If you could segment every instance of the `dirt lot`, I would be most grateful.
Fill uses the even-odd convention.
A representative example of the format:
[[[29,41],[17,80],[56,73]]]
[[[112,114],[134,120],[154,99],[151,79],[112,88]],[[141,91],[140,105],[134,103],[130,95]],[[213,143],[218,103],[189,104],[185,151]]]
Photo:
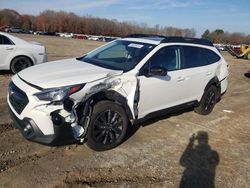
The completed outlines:
[[[6,105],[6,88],[11,76],[6,72],[1,72],[0,81],[0,187],[86,187],[90,186],[117,187],[139,187],[192,187],[193,183],[199,187],[242,187],[249,187],[250,179],[250,83],[249,73],[245,75],[250,69],[250,61],[234,59],[228,53],[223,53],[230,66],[230,77],[228,90],[211,114],[207,116],[199,116],[191,110],[186,112],[150,120],[142,125],[135,127],[130,137],[120,146],[112,150],[104,152],[95,152],[89,149],[84,145],[72,145],[56,147],[49,147],[26,141],[14,127],[8,115]],[[53,60],[78,56],[98,46],[103,43],[70,39],[65,39],[53,37],[23,35],[19,35],[22,39],[40,41],[47,46],[49,60]],[[189,137],[203,130],[203,136],[199,138],[200,146],[195,139],[195,148]]]

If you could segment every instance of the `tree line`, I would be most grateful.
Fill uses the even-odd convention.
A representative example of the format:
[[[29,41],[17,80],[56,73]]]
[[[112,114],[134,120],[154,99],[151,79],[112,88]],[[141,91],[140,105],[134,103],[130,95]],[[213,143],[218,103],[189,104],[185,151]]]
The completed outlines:
[[[21,28],[35,31],[52,32],[63,32],[84,34],[91,35],[116,36],[125,36],[129,34],[138,33],[157,35],[179,36],[188,37],[195,37],[196,31],[191,28],[183,29],[172,27],[161,27],[158,25],[151,27],[146,24],[142,23],[140,24],[136,22],[118,21],[114,19],[108,19],[95,17],[87,15],[85,16],[79,16],[71,12],[47,10],[42,12],[36,16],[32,15],[20,14],[14,10],[6,9],[2,9],[0,12],[0,26],[8,25],[9,26],[21,27]]]
[[[224,30],[220,29],[215,29],[217,30],[211,31],[207,30],[203,33],[202,38],[210,40],[214,42],[214,43],[231,44],[250,44],[250,35],[247,35],[243,33],[236,32],[232,33],[226,32]]]
[[[84,34],[89,35],[93,35],[114,36],[121,37],[125,36],[129,34],[137,33],[141,33],[155,35],[176,36],[191,37],[195,37],[196,33],[195,29],[192,28],[182,29],[179,28],[166,26],[162,27],[158,24],[153,27],[148,26],[147,24],[134,22],[120,21],[113,19],[100,18],[87,15],[85,16],[79,16],[71,12],[60,11],[46,10],[42,12],[36,16],[32,15],[20,14],[17,11],[9,9],[0,9],[0,27],[5,25],[9,26],[20,27],[26,29],[35,31],[52,32],[62,32]],[[250,44],[250,35],[245,35],[247,34],[237,32],[233,33],[226,32],[221,29],[217,29],[213,31],[206,30],[203,34],[202,38],[210,40],[215,43],[234,44]]]

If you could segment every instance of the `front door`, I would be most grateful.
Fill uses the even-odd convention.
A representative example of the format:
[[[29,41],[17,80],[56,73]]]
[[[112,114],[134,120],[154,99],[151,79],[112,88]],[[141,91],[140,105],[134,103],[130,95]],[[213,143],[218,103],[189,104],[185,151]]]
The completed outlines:
[[[178,46],[168,46],[162,48],[154,54],[146,64],[142,68],[138,77],[140,81],[140,88],[139,111],[139,118],[141,118],[152,112],[153,112],[187,102],[185,98],[185,93],[184,91],[188,88],[185,75],[185,70],[181,70],[181,48]],[[168,70],[167,75],[163,76],[148,76],[146,72],[151,69],[157,68],[157,67],[161,68],[162,67]]]

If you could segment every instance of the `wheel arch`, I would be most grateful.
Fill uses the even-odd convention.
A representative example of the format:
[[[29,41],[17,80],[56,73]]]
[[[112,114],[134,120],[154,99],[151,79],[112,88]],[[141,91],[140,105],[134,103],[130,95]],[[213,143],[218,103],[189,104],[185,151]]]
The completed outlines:
[[[125,97],[119,93],[115,91],[104,90],[94,94],[90,97],[89,98],[88,100],[93,101],[93,105],[94,105],[101,101],[106,100],[108,100],[117,103],[123,107],[127,115],[129,120],[133,120],[134,118],[130,108],[129,108],[126,97]]]
[[[207,83],[207,84],[204,90],[204,92],[211,86],[213,85],[214,86],[218,88],[218,96],[219,94],[218,98],[220,96],[221,90],[221,85],[219,80],[217,76],[213,78]]]
[[[12,57],[10,62],[9,69],[11,69],[12,64],[15,59],[20,57],[24,57],[29,59],[31,62],[33,67],[34,63],[34,59],[28,55],[24,54],[25,55],[16,55],[13,57]]]

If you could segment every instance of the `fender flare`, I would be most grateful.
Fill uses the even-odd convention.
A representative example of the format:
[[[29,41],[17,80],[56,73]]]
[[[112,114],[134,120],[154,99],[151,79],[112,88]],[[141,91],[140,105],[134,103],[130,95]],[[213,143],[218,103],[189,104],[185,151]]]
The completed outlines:
[[[25,57],[29,59],[31,61],[32,65],[34,65],[34,61],[35,62],[33,58],[31,56],[24,54],[20,55],[15,55],[15,56],[11,58],[9,66],[9,68],[10,70],[14,59],[18,58],[19,57]]]
[[[218,98],[220,96],[221,90],[221,85],[219,80],[217,76],[213,78],[207,83],[207,84],[204,90],[204,92],[211,86],[213,85],[217,87],[219,91],[218,90],[219,95]]]
[[[133,113],[132,114],[131,110],[128,105],[126,97],[125,97],[119,93],[115,91],[111,90],[104,90],[94,94],[88,98],[88,101],[93,101],[93,105],[94,105],[100,101],[105,100],[109,100],[113,102],[117,103],[123,107],[130,121],[133,120],[134,120]]]

